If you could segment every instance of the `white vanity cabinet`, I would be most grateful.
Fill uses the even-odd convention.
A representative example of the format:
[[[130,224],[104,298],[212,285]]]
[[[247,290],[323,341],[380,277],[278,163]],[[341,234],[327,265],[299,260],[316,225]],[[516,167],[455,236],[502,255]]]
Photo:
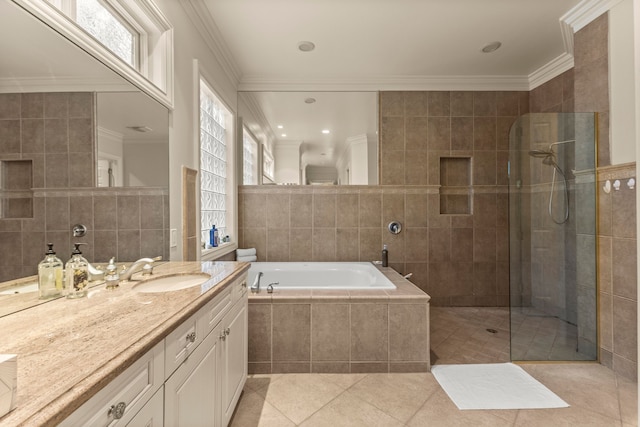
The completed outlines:
[[[227,426],[246,380],[248,356],[247,305],[246,276],[243,276],[196,314],[196,329],[206,334],[204,339],[171,375],[165,383],[165,425],[186,426]]]
[[[93,397],[59,425],[63,427],[90,426],[126,426],[161,387],[164,380],[164,343],[160,342]]]
[[[227,426],[246,381],[248,365],[248,334],[246,273],[244,274],[171,332],[150,351],[84,404],[60,425],[65,426]]]

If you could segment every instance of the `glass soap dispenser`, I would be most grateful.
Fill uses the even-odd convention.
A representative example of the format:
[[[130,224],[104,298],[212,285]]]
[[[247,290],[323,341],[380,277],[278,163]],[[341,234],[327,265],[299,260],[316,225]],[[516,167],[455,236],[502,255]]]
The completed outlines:
[[[106,282],[106,290],[116,290],[119,286],[119,275],[117,271],[117,267],[115,264],[115,259],[116,258],[112,257],[109,262],[108,266],[106,268],[105,280]]]
[[[56,255],[52,243],[47,243],[48,249],[46,252],[45,257],[38,265],[38,281],[39,299],[46,299],[56,297],[62,295],[63,285],[63,263]]]
[[[88,281],[88,262],[82,255],[82,253],[79,248],[82,243],[75,243],[71,258],[65,265],[65,279],[66,297],[71,299],[84,297],[87,295]]]

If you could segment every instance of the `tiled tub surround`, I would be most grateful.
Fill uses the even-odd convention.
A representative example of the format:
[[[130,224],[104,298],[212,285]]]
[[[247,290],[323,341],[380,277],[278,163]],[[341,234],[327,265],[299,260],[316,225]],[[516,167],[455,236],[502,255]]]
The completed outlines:
[[[256,247],[259,261],[279,262],[298,261],[361,261],[368,262],[381,259],[382,244],[389,244],[389,265],[402,274],[413,273],[410,281],[432,297],[431,302],[436,305],[485,306],[507,306],[509,291],[508,260],[508,209],[507,186],[501,186],[498,191],[495,186],[476,186],[472,197],[473,215],[441,215],[439,186],[342,186],[321,188],[313,186],[240,186],[239,191],[240,216],[239,223],[239,247]],[[393,220],[401,221],[403,228],[401,234],[393,235],[385,227]]]
[[[156,275],[208,271],[212,276],[214,286],[203,291],[200,286],[164,293],[138,293],[132,290],[133,282],[123,283],[117,291],[104,291],[104,285],[93,290],[91,297],[76,300],[58,299],[24,311],[0,318],[0,328],[3,332],[3,338],[0,342],[0,353],[18,354],[18,383],[17,408],[0,420],[0,425],[57,425],[165,337],[170,332],[187,319],[248,269],[249,264],[232,262],[221,263],[169,262],[156,267]]]
[[[65,262],[69,259],[73,242],[87,243],[82,249],[84,255],[91,263],[104,263],[114,256],[118,262],[133,261],[142,257],[162,256],[168,260],[169,198],[168,190],[163,188],[128,187],[124,188],[48,189],[34,189],[34,217],[30,219],[0,219],[0,282],[36,274],[38,263],[42,260],[47,243],[53,243],[58,257]],[[84,224],[88,231],[84,237],[73,238],[72,229],[74,224]]]
[[[249,294],[249,373],[354,373],[377,372],[426,372],[430,370],[429,325],[429,296],[416,287],[390,268],[379,268],[396,286],[396,290],[353,290],[349,291],[309,290],[275,290],[272,295],[262,289],[258,294]]]
[[[75,93],[44,93],[0,94],[0,165],[2,174],[30,170],[30,176],[25,176],[18,182],[28,182],[30,188],[20,194],[28,194],[31,210],[25,210],[26,216],[11,211],[12,218],[0,218],[0,282],[35,274],[48,242],[54,243],[54,248],[63,262],[69,258],[73,241],[87,242],[82,251],[90,262],[106,262],[114,255],[118,261],[131,261],[141,257],[161,255],[168,260],[168,235],[169,217],[167,189],[135,187],[129,188],[95,188],[95,94],[90,92]],[[84,238],[74,239],[70,229],[77,223],[86,225],[89,231]],[[0,186],[0,197],[7,193]]]

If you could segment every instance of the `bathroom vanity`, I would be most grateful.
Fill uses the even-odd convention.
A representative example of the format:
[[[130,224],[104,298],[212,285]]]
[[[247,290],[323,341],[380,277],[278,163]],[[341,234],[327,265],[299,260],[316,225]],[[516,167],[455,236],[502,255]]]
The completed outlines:
[[[201,273],[210,274],[211,278],[199,285],[167,292],[148,292],[135,274],[130,282],[124,282],[116,291],[106,291],[102,285],[92,289],[87,298],[76,300],[60,299],[0,318],[0,353],[18,354],[18,388],[16,409],[0,419],[0,425],[151,425],[192,425],[194,420],[209,425],[224,426],[228,424],[245,382],[247,373],[247,298],[246,273],[250,264],[233,262],[170,262],[156,267],[154,277]]]

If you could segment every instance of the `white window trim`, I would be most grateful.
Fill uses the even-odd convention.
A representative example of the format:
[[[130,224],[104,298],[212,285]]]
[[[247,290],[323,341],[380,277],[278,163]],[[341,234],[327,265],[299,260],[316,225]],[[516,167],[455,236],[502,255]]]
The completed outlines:
[[[153,56],[149,57],[149,51],[140,52],[140,71],[136,70],[122,60],[49,2],[40,0],[12,0],[21,6],[75,44],[89,53],[102,63],[145,92],[169,109],[173,109],[173,80],[174,76],[173,63],[173,27],[158,8],[149,0],[126,0],[128,15],[136,15],[136,21],[143,26],[156,29],[157,46],[154,50]],[[60,0],[59,4],[63,7],[67,7],[69,0]],[[144,44],[149,45],[149,39],[145,37]]]
[[[229,130],[229,145],[227,151],[227,174],[226,183],[227,201],[226,208],[227,212],[226,225],[227,233],[231,238],[231,242],[225,242],[215,248],[205,249],[200,245],[199,259],[205,261],[214,260],[231,252],[238,248],[238,197],[237,188],[238,184],[237,169],[237,140],[236,136],[237,114],[227,103],[213,85],[214,79],[210,78],[207,72],[199,66],[199,60],[193,59],[193,87],[194,111],[198,113],[194,115],[194,140],[195,159],[199,175],[200,173],[200,151],[200,81],[204,80],[210,90],[233,116],[232,124],[233,129]],[[201,197],[197,197],[195,202],[198,215],[197,228],[197,235],[200,239],[202,235],[201,207],[200,203]],[[198,196],[201,192],[200,181],[198,178]]]

